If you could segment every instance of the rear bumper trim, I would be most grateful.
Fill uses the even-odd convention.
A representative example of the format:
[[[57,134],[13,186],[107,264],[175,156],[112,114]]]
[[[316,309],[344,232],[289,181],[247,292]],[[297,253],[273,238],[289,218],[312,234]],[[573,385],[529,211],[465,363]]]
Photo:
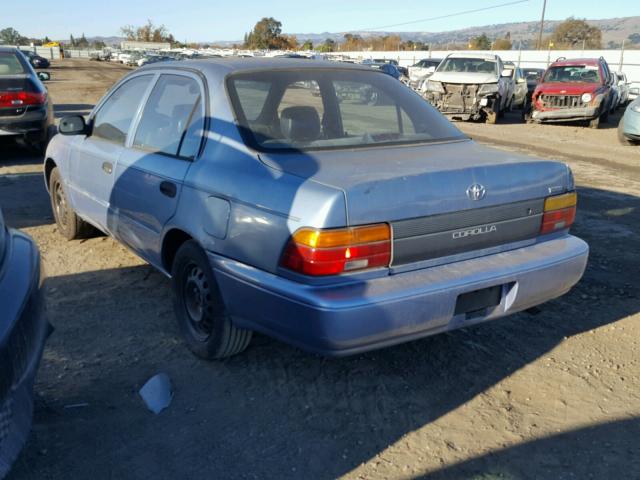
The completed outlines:
[[[540,304],[566,293],[583,275],[588,256],[588,245],[580,239],[568,235],[515,250],[449,264],[368,280],[328,286],[315,286],[295,282],[213,254],[208,254],[226,303],[238,326],[256,330],[313,352],[335,356],[353,354],[505,316]],[[454,314],[457,297],[468,292],[499,285],[503,287],[503,298],[498,306],[471,318]]]

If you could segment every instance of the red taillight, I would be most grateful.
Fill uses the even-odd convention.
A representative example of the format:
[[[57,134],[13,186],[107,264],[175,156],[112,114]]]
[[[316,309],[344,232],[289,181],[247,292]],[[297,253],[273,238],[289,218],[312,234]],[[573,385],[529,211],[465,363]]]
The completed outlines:
[[[558,230],[569,228],[575,221],[577,198],[576,192],[571,192],[566,194],[550,197],[545,200],[544,211],[540,232],[540,234],[546,234]]]
[[[0,92],[0,108],[13,107],[19,108],[24,106],[33,105],[40,105],[45,103],[46,99],[46,93],[37,93],[21,91],[16,92]]]
[[[324,230],[320,229],[304,228],[295,232],[285,250],[280,264],[286,268],[307,275],[316,276],[331,275],[371,268],[388,266],[391,260],[391,239],[390,228],[388,224],[379,224],[366,226]]]

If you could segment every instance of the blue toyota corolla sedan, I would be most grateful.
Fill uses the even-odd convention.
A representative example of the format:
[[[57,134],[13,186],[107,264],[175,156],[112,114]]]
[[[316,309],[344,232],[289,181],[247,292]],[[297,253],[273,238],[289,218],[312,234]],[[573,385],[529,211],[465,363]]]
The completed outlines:
[[[572,174],[567,165],[485,148],[468,138],[418,95],[388,75],[363,66],[291,59],[211,59],[157,64],[134,71],[117,83],[95,107],[87,121],[78,115],[63,119],[45,157],[45,177],[59,231],[70,240],[85,234],[89,225],[108,233],[172,279],[175,313],[186,342],[194,353],[205,358],[222,358],[247,348],[254,330],[309,350],[330,355],[352,354],[498,318],[537,305],[566,293],[582,277],[588,257],[588,244],[568,233],[575,217],[577,199]]]

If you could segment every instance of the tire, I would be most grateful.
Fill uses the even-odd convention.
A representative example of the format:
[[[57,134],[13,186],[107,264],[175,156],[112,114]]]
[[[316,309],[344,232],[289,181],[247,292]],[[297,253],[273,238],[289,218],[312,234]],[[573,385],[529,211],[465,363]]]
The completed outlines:
[[[635,145],[636,143],[632,140],[625,136],[623,132],[624,124],[623,120],[621,119],[618,125],[617,130],[617,137],[619,141],[622,145],[629,146]]]
[[[607,111],[601,115],[600,118],[600,122],[603,123],[607,123],[609,119],[609,111]]]
[[[86,237],[93,231],[93,227],[89,224],[83,221],[71,208],[58,168],[54,168],[51,173],[49,183],[49,191],[52,210],[56,224],[61,235],[68,240],[72,240]]]
[[[589,128],[596,129],[598,129],[600,125],[601,117],[596,117],[594,118],[588,122]]]
[[[179,248],[172,266],[172,285],[174,309],[179,328],[189,348],[196,356],[209,360],[225,358],[239,353],[245,350],[249,344],[252,336],[252,331],[235,327],[225,306],[207,256],[198,243],[190,239]]]

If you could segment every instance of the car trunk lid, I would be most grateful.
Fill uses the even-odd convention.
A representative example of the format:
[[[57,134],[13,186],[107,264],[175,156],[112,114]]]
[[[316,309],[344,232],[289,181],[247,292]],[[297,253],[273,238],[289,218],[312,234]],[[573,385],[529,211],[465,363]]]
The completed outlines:
[[[408,263],[517,241],[537,236],[540,228],[544,198],[567,190],[571,183],[566,165],[486,148],[471,140],[430,145],[279,154],[260,154],[262,161],[274,168],[342,190],[345,194],[348,223],[353,226],[387,221],[392,225],[394,234],[394,264]]]

